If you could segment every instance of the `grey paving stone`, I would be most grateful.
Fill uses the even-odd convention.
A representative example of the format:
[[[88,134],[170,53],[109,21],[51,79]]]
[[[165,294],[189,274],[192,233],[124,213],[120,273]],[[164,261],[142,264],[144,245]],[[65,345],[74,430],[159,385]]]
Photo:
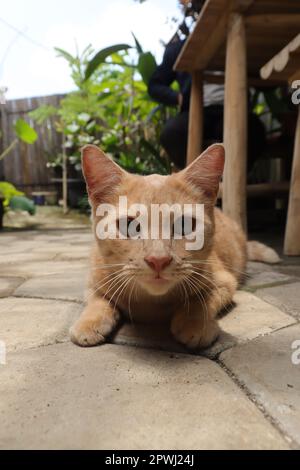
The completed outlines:
[[[265,302],[248,292],[238,291],[234,298],[236,304],[233,309],[219,320],[222,331],[217,341],[209,348],[201,352],[201,354],[214,358],[224,350],[233,346],[238,343],[244,342],[266,334],[296,322],[294,318],[280,311],[275,307]],[[161,349],[161,350],[176,351],[181,352],[185,350],[183,347],[173,340],[170,334],[168,325],[149,326],[147,325],[133,325],[126,323],[114,337],[115,344],[123,344]]]
[[[172,336],[168,325],[153,325],[131,324],[126,322],[112,339],[113,343],[117,344],[156,349],[166,351],[187,353],[186,348],[175,341]]]
[[[270,333],[284,327],[295,323],[295,319],[281,311],[277,308],[263,301],[253,294],[248,292],[238,291],[234,297],[235,307],[226,315],[221,318],[219,323],[223,331],[217,343],[211,347],[209,354],[213,354],[239,343],[245,342]]]
[[[255,399],[274,419],[279,425],[282,430],[300,446],[300,328],[300,324],[286,328],[247,344],[236,347],[223,353],[219,358],[226,366],[249,391]],[[298,340],[298,351],[292,348],[292,344]],[[298,361],[297,365],[292,362],[292,353]]]
[[[205,358],[111,345],[106,345],[96,348],[81,349],[70,344],[60,344],[8,355],[7,365],[0,368],[0,448],[17,449],[180,449],[287,449],[288,445],[284,439],[218,365]]]
[[[290,314],[294,316],[299,319],[300,317],[300,282],[284,285],[262,289],[256,290],[256,295],[258,296],[267,302],[276,306],[281,310]]]
[[[87,283],[87,274],[80,271],[78,272],[70,272],[61,274],[45,275],[30,279],[23,283],[14,293],[15,296],[38,298],[58,299],[65,300],[82,302],[84,299],[84,294]]]
[[[24,263],[19,263],[2,266],[3,272],[6,276],[15,276],[13,277],[23,276],[27,277],[36,276],[60,274],[66,274],[66,276],[71,272],[76,273],[80,272],[84,273],[88,271],[89,260],[63,261],[57,261],[53,260],[51,261],[32,261]],[[0,273],[3,275],[1,271],[1,264],[0,267]]]
[[[5,342],[8,351],[19,350],[45,345],[67,340],[69,337],[68,332],[69,328],[79,315],[81,310],[81,306],[74,303],[35,299],[22,299],[10,297],[11,298],[0,299],[0,340]]]
[[[300,263],[297,265],[285,265],[278,267],[278,271],[284,274],[286,274],[294,278],[300,278]]]
[[[293,277],[286,274],[273,271],[267,271],[263,272],[250,275],[249,276],[244,284],[245,287],[249,287],[253,289],[261,288],[265,286],[274,285],[278,285],[276,284],[291,282],[293,279]]]
[[[16,289],[18,287],[24,282],[24,278],[4,277],[0,277],[0,298],[7,297],[13,294],[13,293]]]
[[[257,262],[252,262],[250,261],[247,263],[246,270],[247,275],[253,275],[274,270],[274,265],[271,265],[263,263]]]
[[[25,263],[35,261],[39,261],[41,262],[54,259],[55,253],[46,252],[42,253],[35,253],[29,248],[23,252],[12,253],[6,254],[2,252],[0,255],[0,273],[2,273],[5,265],[12,264]]]
[[[71,249],[71,245],[69,244],[60,242],[52,243],[42,242],[44,243],[38,243],[34,249],[33,250],[34,253],[44,253],[46,252],[59,254],[57,253],[63,253]]]
[[[81,260],[81,259],[85,260],[89,260],[90,258],[90,248],[89,246],[85,247],[80,247],[74,248],[74,246],[70,247],[68,247],[56,256],[56,259],[61,260]]]

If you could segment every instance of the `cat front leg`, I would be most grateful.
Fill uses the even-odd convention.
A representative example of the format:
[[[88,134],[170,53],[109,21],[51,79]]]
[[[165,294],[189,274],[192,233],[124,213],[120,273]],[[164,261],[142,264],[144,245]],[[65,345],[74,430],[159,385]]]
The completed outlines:
[[[206,348],[212,344],[218,337],[220,330],[216,318],[217,314],[224,308],[231,303],[237,287],[237,281],[231,273],[222,270],[214,274],[215,287],[206,298],[203,298],[203,302],[197,301],[191,302],[189,308],[182,308],[176,312],[172,319],[171,326],[171,331],[176,340],[190,349],[199,349]]]
[[[106,339],[116,327],[120,317],[119,311],[106,299],[97,297],[91,299],[79,318],[71,328],[70,331],[70,335],[72,342],[80,346],[86,347],[104,343]]]
[[[191,305],[188,313],[186,310],[177,311],[172,319],[171,326],[171,332],[176,340],[190,349],[200,349],[208,347],[217,339],[220,330],[217,322],[215,319],[208,316],[200,302]]]

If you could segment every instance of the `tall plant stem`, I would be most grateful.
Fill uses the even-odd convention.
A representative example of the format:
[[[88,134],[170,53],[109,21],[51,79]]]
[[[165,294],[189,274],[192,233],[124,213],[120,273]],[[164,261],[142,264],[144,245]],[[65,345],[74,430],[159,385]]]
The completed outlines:
[[[67,199],[68,195],[67,178],[67,157],[65,145],[65,136],[63,133],[63,144],[62,142],[63,149],[62,147],[63,153],[63,213],[67,215],[68,209]]]
[[[18,143],[18,139],[14,139],[14,141],[6,148],[2,154],[0,154],[0,161],[5,158],[16,145]]]

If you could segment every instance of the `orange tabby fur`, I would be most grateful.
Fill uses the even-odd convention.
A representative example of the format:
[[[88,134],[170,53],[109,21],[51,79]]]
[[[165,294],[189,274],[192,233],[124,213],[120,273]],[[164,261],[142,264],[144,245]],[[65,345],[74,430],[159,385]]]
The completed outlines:
[[[98,240],[96,236],[91,258],[90,290],[85,308],[81,316],[71,329],[71,340],[81,346],[91,346],[103,343],[116,327],[121,313],[135,322],[156,322],[169,321],[172,334],[177,341],[193,349],[207,347],[217,338],[219,330],[216,318],[218,313],[232,302],[233,296],[242,278],[247,258],[247,245],[245,236],[237,224],[224,215],[220,210],[214,207],[224,164],[224,149],[222,145],[214,145],[208,149],[184,171],[168,176],[153,175],[145,177],[129,174],[121,169],[97,148],[89,145],[83,149],[83,168],[92,209],[94,232],[99,219],[96,215],[97,206],[102,202],[116,204],[120,195],[128,197],[128,205],[139,202],[144,204],[205,203],[205,238],[204,247],[198,251],[185,251],[185,240],[172,241],[166,240]],[[168,257],[173,260],[162,272],[165,282],[154,282],[154,273],[144,259],[149,256]],[[252,242],[252,257],[264,261],[264,245],[255,246]],[[272,251],[274,262],[277,255]]]

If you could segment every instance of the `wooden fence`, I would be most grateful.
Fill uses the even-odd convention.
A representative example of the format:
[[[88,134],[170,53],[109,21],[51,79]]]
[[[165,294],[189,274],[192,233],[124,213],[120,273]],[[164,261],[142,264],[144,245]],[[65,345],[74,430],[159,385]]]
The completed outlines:
[[[1,116],[0,127],[1,131],[0,150],[5,149],[15,138],[13,126],[15,122],[18,118],[22,118],[35,128],[39,136],[35,144],[30,145],[20,142],[1,163],[0,172],[0,179],[5,180],[13,184],[19,189],[30,195],[32,191],[36,191],[49,189],[53,189],[53,183],[50,181],[53,176],[51,169],[47,168],[47,162],[61,151],[61,146],[62,140],[61,135],[56,131],[53,118],[49,119],[39,126],[28,117],[28,113],[42,105],[46,105],[57,106],[63,95],[55,95],[51,96],[13,100],[7,101],[6,105],[1,105]]]

